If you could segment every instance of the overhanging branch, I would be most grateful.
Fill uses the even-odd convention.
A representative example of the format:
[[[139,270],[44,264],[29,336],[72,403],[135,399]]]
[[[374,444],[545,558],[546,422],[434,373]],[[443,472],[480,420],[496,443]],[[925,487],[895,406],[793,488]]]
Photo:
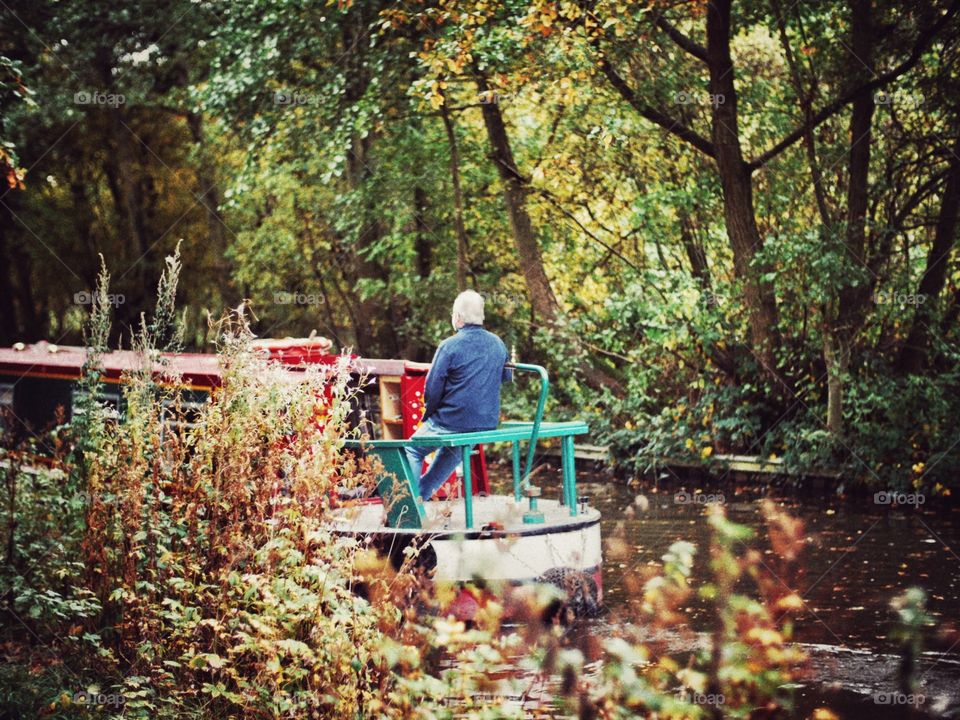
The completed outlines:
[[[915,66],[931,41],[956,14],[960,8],[960,0],[954,0],[942,17],[919,34],[910,55],[900,64],[870,81],[852,89],[827,105],[787,135],[778,143],[747,164],[751,172],[760,168],[794,144],[825,121],[839,112],[863,92],[871,92],[884,86],[907,72]]]
[[[604,56],[600,58],[600,68],[611,84],[628,103],[643,117],[690,144],[711,158],[715,157],[715,149],[713,143],[680,121],[675,119],[663,112],[641,101],[634,92],[608,61]]]
[[[682,32],[663,17],[660,13],[656,13],[653,18],[654,25],[664,32],[677,45],[689,54],[705,63],[709,62],[706,48],[693,40]]]

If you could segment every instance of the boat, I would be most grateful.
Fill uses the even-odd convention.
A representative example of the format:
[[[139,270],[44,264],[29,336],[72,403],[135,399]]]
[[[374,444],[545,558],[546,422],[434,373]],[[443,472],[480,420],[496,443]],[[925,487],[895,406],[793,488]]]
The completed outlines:
[[[351,439],[346,442],[351,451],[372,454],[379,458],[378,487],[381,505],[358,504],[333,510],[331,524],[336,532],[369,540],[395,557],[401,557],[406,548],[412,546],[433,580],[457,587],[454,599],[441,610],[462,620],[472,620],[491,598],[505,605],[508,617],[523,606],[525,594],[514,589],[549,584],[560,591],[558,606],[574,617],[596,614],[601,609],[602,595],[600,513],[577,495],[573,438],[589,431],[583,421],[547,422],[542,420],[549,388],[548,372],[541,366],[515,363],[508,366],[515,371],[538,374],[541,385],[536,413],[532,422],[504,422],[494,430],[397,439]],[[462,482],[445,501],[421,502],[417,481],[403,451],[410,445],[457,447],[463,453]],[[471,460],[474,448],[495,443],[511,444],[513,488],[512,494],[475,493]],[[555,438],[560,442],[562,483],[557,498],[545,498],[531,479],[538,440]],[[526,444],[526,459],[521,472],[522,444]]]
[[[423,438],[411,438],[422,417],[424,388],[429,365],[398,360],[352,357],[349,366],[360,388],[351,416],[358,438],[346,440],[346,452],[377,457],[377,498],[345,499],[330,512],[330,527],[334,532],[373,544],[398,563],[407,547],[415,548],[419,565],[432,579],[455,587],[454,599],[440,610],[469,621],[491,600],[506,602],[507,613],[523,604],[526,590],[547,584],[559,592],[557,606],[573,617],[597,613],[602,604],[600,513],[577,494],[573,438],[589,432],[584,422],[549,422],[542,419],[549,391],[548,373],[542,366],[511,363],[517,377],[529,374],[540,379],[540,391],[535,417],[530,421],[507,421],[494,430]],[[59,418],[69,420],[77,413],[86,348],[39,343],[0,348],[0,405],[32,429],[41,429]],[[166,353],[162,355],[163,379],[174,377],[183,394],[180,406],[188,411],[208,400],[221,382],[219,357],[206,353]],[[465,461],[438,492],[441,501],[422,502],[403,449],[416,444],[459,448]],[[332,364],[342,360],[325,338],[257,339],[253,349],[293,374],[311,364]],[[122,387],[126,374],[140,367],[140,357],[133,351],[114,351],[101,355],[102,381],[99,398],[122,421],[124,409]],[[538,445],[543,440],[559,444],[562,480],[555,497],[546,497],[533,482]],[[484,446],[509,443],[513,475],[512,493],[492,494]]]

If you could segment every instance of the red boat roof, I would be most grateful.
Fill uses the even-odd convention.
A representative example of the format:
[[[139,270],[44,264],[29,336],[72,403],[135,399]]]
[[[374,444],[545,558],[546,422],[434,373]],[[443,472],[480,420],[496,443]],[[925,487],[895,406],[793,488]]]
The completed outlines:
[[[28,345],[19,342],[12,347],[0,348],[0,373],[21,376],[27,375],[53,377],[64,379],[79,379],[88,352],[85,347],[56,345],[43,341]],[[332,342],[325,338],[289,338],[281,340],[267,339],[253,341],[253,347],[288,368],[311,364],[331,364],[337,361],[338,355],[330,353]],[[161,357],[169,374],[181,377],[186,386],[214,387],[220,384],[221,369],[218,355],[210,353],[163,353]],[[136,370],[141,367],[141,357],[131,349],[107,352],[100,359],[106,378],[118,380],[122,373]],[[402,360],[361,358],[352,356],[354,372],[370,375],[404,375],[409,364]]]
[[[75,346],[61,346],[41,341],[31,345],[18,344],[11,348],[0,348],[0,373],[19,375],[47,376],[65,379],[79,379],[87,354],[86,348]],[[220,371],[219,360],[216,355],[197,353],[164,353],[162,356],[170,373],[182,377],[185,384],[209,387],[219,384]],[[100,359],[107,379],[118,379],[122,373],[141,368],[141,359],[137,352],[127,350],[107,352]]]

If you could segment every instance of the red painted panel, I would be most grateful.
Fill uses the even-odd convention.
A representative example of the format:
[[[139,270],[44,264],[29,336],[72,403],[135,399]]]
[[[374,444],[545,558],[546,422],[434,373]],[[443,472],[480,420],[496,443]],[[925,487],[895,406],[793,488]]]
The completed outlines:
[[[424,409],[424,395],[426,376],[430,365],[407,363],[401,381],[401,398],[403,429],[403,438],[411,437],[421,422]],[[476,447],[471,457],[471,468],[473,491],[474,496],[482,493],[489,494],[490,489],[483,445]],[[443,499],[453,492],[462,496],[463,488],[456,488],[457,478],[454,472],[438,492]]]

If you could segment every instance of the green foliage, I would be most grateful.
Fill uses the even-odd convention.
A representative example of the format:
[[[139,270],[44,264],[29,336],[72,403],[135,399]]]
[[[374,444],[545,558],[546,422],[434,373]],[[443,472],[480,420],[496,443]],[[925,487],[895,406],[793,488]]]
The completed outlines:
[[[14,465],[0,470],[9,502],[3,504],[2,527],[15,529],[12,539],[13,554],[4,565],[0,581],[15,613],[40,627],[54,627],[68,621],[95,616],[100,610],[100,603],[86,587],[74,584],[74,579],[83,575],[84,563],[74,553],[83,535],[82,515],[89,499],[74,490],[61,469],[29,468]]]
[[[906,695],[915,694],[919,688],[919,680],[916,674],[917,666],[926,638],[935,623],[935,619],[926,611],[927,594],[921,587],[911,587],[891,600],[890,607],[897,619],[891,636],[899,645],[901,664],[899,670],[899,690]]]
[[[705,8],[603,0],[586,11],[577,3],[457,1],[405,7],[376,0],[306,6],[289,0],[257,0],[238,8],[177,0],[137,13],[104,4],[40,2],[10,13],[15,32],[0,45],[1,166],[30,168],[3,198],[2,344],[24,339],[79,339],[82,312],[70,298],[95,284],[101,252],[118,270],[114,284],[126,301],[116,307],[109,343],[132,342],[155,299],[152,280],[182,235],[181,321],[169,337],[151,336],[158,347],[211,348],[210,314],[246,300],[253,333],[277,336],[320,333],[363,355],[426,360],[447,331],[446,313],[458,283],[458,218],[462,215],[468,284],[488,296],[488,324],[527,360],[544,360],[555,373],[559,416],[591,409],[598,440],[612,444],[620,461],[642,472],[675,462],[706,462],[723,453],[777,455],[798,473],[827,469],[880,485],[903,485],[918,462],[931,469],[922,482],[952,486],[958,457],[940,419],[957,413],[957,262],[943,210],[956,137],[956,23],[945,22],[927,45],[916,44],[945,3],[903,10],[890,1],[871,5],[872,26],[892,29],[870,39],[875,66],[905,70],[874,91],[869,135],[851,138],[849,100],[767,163],[750,168],[751,197],[742,200],[758,226],[753,258],[737,258],[720,166],[688,137],[712,138],[716,107],[702,62],[677,37],[705,39]],[[848,2],[806,6],[736,5],[730,23],[739,153],[754,162],[818,110],[849,94],[863,63],[851,56],[855,19]],[[537,316],[527,280],[537,260],[518,252],[482,110],[493,103],[502,119],[545,274],[559,305],[557,320]],[[755,345],[750,275],[770,291],[777,331],[770,354]],[[850,164],[851,148],[870,145],[863,223],[848,206],[858,177]],[[929,263],[946,271],[935,296],[914,303]],[[829,378],[840,388],[842,428],[826,430]],[[918,368],[902,362],[913,328],[927,329]],[[929,255],[940,226],[948,237],[941,260]],[[831,342],[841,342],[840,365],[827,374]],[[95,92],[124,98],[114,104],[77,100]],[[462,190],[462,209],[455,207],[454,170]]]
[[[61,451],[49,457],[50,471],[14,463],[2,471],[8,496],[2,517],[13,554],[3,569],[4,613],[18,622],[3,627],[14,661],[29,662],[34,677],[0,700],[13,715],[31,715],[42,705],[50,716],[182,718],[218,714],[228,717],[407,717],[414,711],[433,717],[451,717],[462,707],[491,718],[497,703],[492,694],[477,695],[492,667],[517,650],[518,636],[499,633],[502,606],[492,602],[470,632],[463,624],[417,614],[418,598],[429,609],[438,600],[423,589],[412,559],[399,571],[360,541],[332,534],[324,519],[338,488],[373,482],[372,469],[340,455],[354,392],[345,358],[333,366],[308,368],[294,383],[287,372],[253,352],[247,318],[239,311],[220,324],[222,383],[212,398],[185,423],[177,381],[167,375],[154,339],[170,337],[179,258],[172,256],[160,285],[161,306],[136,341],[141,364],[124,379],[125,412],[121,426],[96,402],[88,403],[77,426],[60,428],[47,440]],[[94,305],[90,336],[103,337],[109,322]],[[531,617],[552,597],[530,599]],[[44,651],[31,658],[26,651],[36,638]],[[437,654],[440,649],[462,665],[455,670]],[[98,368],[92,361],[87,369],[91,391]],[[105,272],[97,295],[105,296],[109,279]],[[20,677],[15,667],[3,672],[12,681]]]
[[[9,137],[12,131],[7,126],[8,108],[21,103],[29,105],[35,104],[32,96],[34,92],[24,85],[22,75],[22,63],[0,55],[0,185],[5,191],[14,188],[22,187],[23,171],[20,166],[15,144]]]
[[[692,569],[697,550],[690,542],[674,542],[659,566],[626,573],[635,620],[619,638],[607,642],[600,673],[587,673],[583,653],[566,645],[561,627],[542,623],[544,609],[559,599],[555,588],[540,585],[510,600],[521,624],[506,628],[496,588],[471,625],[431,613],[457,589],[422,582],[411,555],[399,570],[362,542],[332,534],[324,521],[335,487],[372,482],[373,469],[340,455],[352,390],[344,365],[307,369],[297,382],[251,350],[249,327],[241,308],[219,325],[222,385],[187,426],[169,424],[182,416],[178,386],[155,382],[165,373],[154,338],[171,338],[172,307],[161,307],[136,341],[142,365],[127,376],[122,426],[91,402],[84,422],[55,430],[48,471],[12,464],[4,476],[11,501],[3,526],[14,529],[15,560],[4,569],[5,611],[21,623],[4,631],[13,662],[1,676],[20,688],[0,698],[5,711],[18,715],[42,711],[53,717],[290,717],[479,718],[526,717],[523,703],[504,703],[504,697],[524,697],[531,684],[558,677],[557,710],[620,717],[651,710],[667,717],[703,717],[707,698],[720,698],[724,716],[741,717],[758,704],[790,708],[783,686],[795,675],[803,657],[788,642],[799,599],[785,589],[797,573],[804,540],[800,524],[771,505],[764,508],[773,555],[760,560],[750,531],[712,509],[709,573],[699,585]],[[695,591],[710,602],[716,625],[709,648],[694,651],[685,664],[634,632],[643,625],[681,630],[688,624],[684,608]],[[636,551],[618,535],[607,546],[608,563],[628,560]],[[171,303],[176,293],[178,262],[173,256],[159,294]],[[108,320],[94,310],[91,336],[104,336]],[[524,667],[531,675],[503,678],[503,667]],[[29,638],[40,639],[42,651],[28,657]],[[106,294],[108,278],[104,272],[98,294]],[[79,463],[70,449],[85,446]]]
[[[770,505],[763,507],[774,556],[763,558],[752,545],[753,530],[729,521],[719,505],[709,508],[707,520],[711,528],[708,573],[698,584],[692,569],[697,548],[687,541],[673,543],[658,567],[627,571],[624,580],[630,591],[626,618],[618,618],[623,625],[621,636],[605,640],[605,661],[598,676],[579,679],[568,688],[568,707],[581,716],[624,718],[653,713],[667,718],[748,717],[763,703],[789,713],[791,699],[785,687],[803,671],[805,657],[791,642],[793,616],[802,608],[802,600],[786,587],[800,570],[800,558],[804,541],[801,524]],[[689,633],[686,611],[694,591],[709,603],[713,629],[707,642],[691,652],[670,652],[657,637]],[[609,561],[629,560],[632,551],[625,538],[618,536],[610,543]],[[563,665],[555,660],[555,670]]]

